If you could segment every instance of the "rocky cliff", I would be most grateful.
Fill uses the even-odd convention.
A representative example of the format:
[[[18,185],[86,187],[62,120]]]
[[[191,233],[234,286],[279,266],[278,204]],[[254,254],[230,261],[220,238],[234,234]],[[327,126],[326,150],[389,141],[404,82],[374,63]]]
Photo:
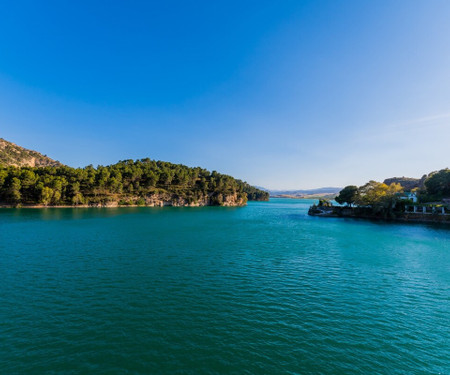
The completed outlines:
[[[168,206],[179,207],[196,207],[216,205],[225,206],[244,206],[248,200],[245,197],[237,193],[227,194],[203,194],[195,200],[174,194],[166,193],[156,193],[143,197],[133,197],[125,201],[121,200],[115,200],[99,204],[98,206],[125,206],[130,205],[137,206],[162,207]]]
[[[56,161],[36,151],[30,150],[17,145],[13,143],[0,138],[0,165],[7,166],[16,166],[21,167],[25,166],[34,167],[57,166],[63,165],[58,161]]]

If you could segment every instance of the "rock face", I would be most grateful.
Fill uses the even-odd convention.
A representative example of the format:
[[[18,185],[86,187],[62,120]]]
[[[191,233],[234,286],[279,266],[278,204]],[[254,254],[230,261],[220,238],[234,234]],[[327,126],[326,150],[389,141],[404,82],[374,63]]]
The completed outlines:
[[[422,179],[411,178],[405,177],[394,177],[383,180],[386,185],[389,185],[393,183],[398,183],[407,191],[411,190],[415,188],[423,187],[423,183],[426,177],[425,175]]]
[[[181,197],[168,194],[155,194],[144,197],[146,198],[138,197],[131,197],[125,201],[112,200],[96,203],[77,205],[71,207],[122,207],[126,206],[161,207],[192,207],[215,206],[233,207],[240,206],[244,206],[247,204],[247,200],[243,196],[236,194],[221,195],[220,197],[212,195],[206,195],[194,201]],[[41,206],[32,206],[36,208]]]
[[[34,167],[57,166],[63,166],[60,162],[52,159],[36,151],[29,150],[0,138],[0,165],[9,166],[16,166],[21,167],[25,166]]]
[[[150,196],[145,198],[145,205],[148,206],[161,206],[159,207],[168,206],[180,207],[185,206],[196,207],[217,205],[224,206],[242,206],[246,205],[246,200],[236,194],[232,194],[228,195],[221,195],[221,197],[218,201],[218,197],[208,196],[204,196],[199,199],[195,201],[188,201],[187,199],[180,197],[172,197],[157,195]]]
[[[183,197],[176,196],[169,194],[155,194],[145,197],[143,202],[139,202],[139,197],[130,201],[130,205],[139,205],[153,207],[163,207],[167,206],[180,207],[195,207],[219,205],[220,206],[243,206],[247,203],[246,199],[236,193],[226,195],[222,194],[218,196],[210,195],[205,195],[196,200],[189,200]],[[110,202],[116,206],[123,205],[123,202]],[[107,203],[106,206],[110,206]]]

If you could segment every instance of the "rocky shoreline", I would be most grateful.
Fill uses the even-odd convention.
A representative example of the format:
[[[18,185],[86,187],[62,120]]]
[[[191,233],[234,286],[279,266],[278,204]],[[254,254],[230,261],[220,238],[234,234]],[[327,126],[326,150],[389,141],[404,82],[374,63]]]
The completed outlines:
[[[372,209],[368,207],[345,207],[341,206],[321,207],[312,205],[307,214],[311,216],[323,217],[346,218],[373,220],[377,220],[389,222],[404,222],[427,223],[437,223],[450,224],[450,214],[428,213],[396,212],[391,214],[390,216],[384,216],[381,214],[374,213]]]
[[[219,195],[204,195],[199,199],[194,200],[170,194],[155,194],[143,197],[128,197],[119,199],[102,201],[88,204],[70,205],[59,205],[29,204],[31,205],[24,204],[18,205],[0,204],[0,208],[86,208],[105,208],[128,207],[194,207],[213,206],[236,207],[241,207],[247,205],[247,200],[235,193],[227,195],[223,194]]]

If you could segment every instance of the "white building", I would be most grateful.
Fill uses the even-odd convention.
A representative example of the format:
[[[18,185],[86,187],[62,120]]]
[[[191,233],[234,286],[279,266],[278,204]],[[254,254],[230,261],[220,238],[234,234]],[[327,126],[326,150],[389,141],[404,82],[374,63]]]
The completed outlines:
[[[412,192],[405,192],[401,197],[400,195],[400,199],[405,200],[410,200],[414,203],[418,203],[416,202],[418,201],[416,193]]]

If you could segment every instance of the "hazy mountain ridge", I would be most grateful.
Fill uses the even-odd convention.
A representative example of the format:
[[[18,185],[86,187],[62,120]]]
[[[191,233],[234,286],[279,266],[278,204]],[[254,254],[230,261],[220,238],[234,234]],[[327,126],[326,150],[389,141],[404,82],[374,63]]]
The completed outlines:
[[[338,194],[342,188],[338,187],[325,187],[313,189],[286,190],[274,190],[266,189],[261,187],[257,187],[260,189],[269,192],[271,197],[290,197],[297,198],[317,196],[332,196]]]
[[[29,167],[36,167],[59,166],[64,165],[58,161],[52,159],[36,151],[27,149],[23,147],[17,145],[2,138],[0,138],[0,165],[6,166]]]

